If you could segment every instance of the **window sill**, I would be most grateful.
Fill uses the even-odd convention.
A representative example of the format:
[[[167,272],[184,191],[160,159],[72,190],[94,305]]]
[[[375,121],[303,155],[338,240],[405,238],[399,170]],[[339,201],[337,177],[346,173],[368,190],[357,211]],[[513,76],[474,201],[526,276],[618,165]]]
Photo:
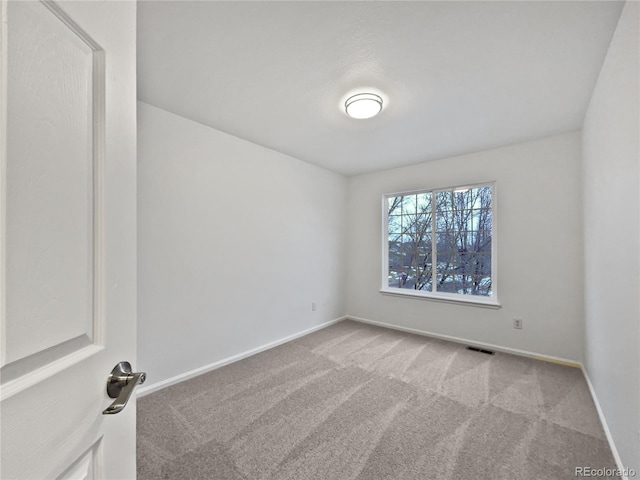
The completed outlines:
[[[495,309],[500,309],[501,305],[493,297],[489,298],[458,298],[458,295],[453,296],[453,295],[440,294],[436,295],[427,293],[420,293],[409,290],[405,290],[393,288],[383,288],[380,290],[380,294],[393,296],[408,297],[416,299],[434,301],[457,304],[461,305],[472,306]]]

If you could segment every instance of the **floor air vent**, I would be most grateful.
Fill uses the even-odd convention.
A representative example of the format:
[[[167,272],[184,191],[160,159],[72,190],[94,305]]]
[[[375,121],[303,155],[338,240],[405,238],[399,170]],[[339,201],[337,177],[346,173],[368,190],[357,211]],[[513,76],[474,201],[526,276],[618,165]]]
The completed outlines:
[[[466,349],[469,350],[486,354],[490,355],[494,355],[496,353],[492,351],[479,348],[470,346],[467,346]]]

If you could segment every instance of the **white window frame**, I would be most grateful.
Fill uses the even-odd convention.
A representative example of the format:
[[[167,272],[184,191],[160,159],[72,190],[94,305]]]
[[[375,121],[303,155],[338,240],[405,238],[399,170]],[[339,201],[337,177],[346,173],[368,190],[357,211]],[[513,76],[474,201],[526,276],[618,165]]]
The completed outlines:
[[[495,181],[468,184],[415,190],[384,194],[382,198],[382,285],[380,293],[389,295],[470,305],[492,308],[501,308],[498,300],[497,241],[497,206],[496,202],[497,192],[497,186]],[[491,272],[492,296],[479,296],[435,291],[431,292],[420,290],[397,288],[388,286],[389,264],[388,218],[388,199],[394,197],[412,195],[423,193],[430,193],[434,194],[440,192],[466,188],[478,188],[490,185],[491,192],[492,230],[491,235]]]

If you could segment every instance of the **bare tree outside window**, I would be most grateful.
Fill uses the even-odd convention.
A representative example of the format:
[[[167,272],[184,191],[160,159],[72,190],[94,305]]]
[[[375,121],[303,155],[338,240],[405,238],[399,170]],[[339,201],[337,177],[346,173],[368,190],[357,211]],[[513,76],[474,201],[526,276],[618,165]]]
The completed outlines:
[[[491,246],[492,230],[492,186],[479,186],[466,188],[424,192],[387,198],[388,214],[387,230],[388,236],[388,287],[463,295],[492,296]]]

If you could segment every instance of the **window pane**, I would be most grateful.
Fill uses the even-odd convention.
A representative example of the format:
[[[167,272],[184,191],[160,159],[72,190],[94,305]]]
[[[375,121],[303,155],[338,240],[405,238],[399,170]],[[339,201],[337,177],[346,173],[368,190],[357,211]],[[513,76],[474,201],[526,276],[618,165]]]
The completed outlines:
[[[437,212],[450,211],[452,210],[453,200],[453,191],[447,191],[443,192],[436,192],[436,208]]]
[[[453,277],[447,274],[437,274],[437,283],[436,287],[437,291],[441,292],[450,293],[457,293]]]
[[[389,275],[391,276],[391,271],[398,272],[402,269],[402,255],[401,242],[398,240],[392,241],[390,240],[388,244],[389,252],[388,250],[389,264]]]
[[[431,215],[422,214],[418,215],[410,215],[405,217],[407,222],[407,228],[406,233],[410,235],[416,244],[424,243],[425,239],[431,235]]]
[[[390,271],[389,278],[389,286],[392,287],[407,289],[414,289],[415,282],[416,276],[416,268],[408,267],[397,270]]]
[[[431,291],[432,287],[432,254],[430,248],[430,240],[429,243],[429,249],[420,251],[419,252],[416,258],[416,280],[414,285],[416,290]]]
[[[402,214],[404,215],[411,214],[415,215],[417,206],[417,195],[409,195],[403,197],[402,206]]]
[[[436,265],[438,276],[436,291],[469,295],[491,295],[491,230],[492,226],[491,205],[491,187],[477,187],[464,190],[437,192],[436,216],[437,232],[436,240],[437,260]]]
[[[409,215],[403,215],[402,219],[403,223],[403,227],[404,231],[403,232],[411,237],[412,241],[416,238],[416,215],[411,214]]]
[[[423,193],[417,195],[417,214],[427,214],[431,215],[431,203],[432,193]]]
[[[388,211],[388,215],[401,215],[401,208],[402,198],[404,197],[389,197],[387,200]]]
[[[477,293],[471,293],[476,295],[491,296],[492,294],[492,284],[491,277],[483,276],[474,277],[474,286],[477,290]]]
[[[431,254],[432,246],[431,242],[432,234],[428,232],[423,232],[419,237],[416,243],[418,251],[425,252]]]
[[[388,221],[388,231],[389,235],[394,234],[401,234],[402,232],[402,217],[400,216],[392,215],[394,216],[389,216]]]

